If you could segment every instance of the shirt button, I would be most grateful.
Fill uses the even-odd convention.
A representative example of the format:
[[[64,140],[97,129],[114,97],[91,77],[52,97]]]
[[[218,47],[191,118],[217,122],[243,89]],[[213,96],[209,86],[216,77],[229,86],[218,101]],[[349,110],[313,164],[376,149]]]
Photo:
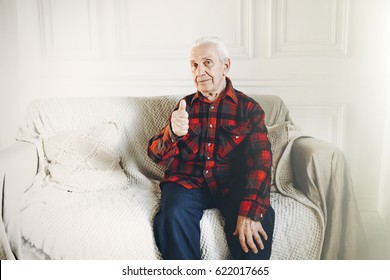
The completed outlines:
[[[210,124],[209,127],[212,128],[213,126],[213,124]]]
[[[209,170],[207,170],[206,169],[205,174],[208,174],[209,172]]]
[[[238,135],[236,135],[235,138],[237,139],[241,136]]]
[[[212,144],[210,143],[206,144],[210,147]]]
[[[208,156],[207,155],[207,160],[210,160],[212,158]]]
[[[212,104],[210,108],[213,110],[215,108],[214,104],[213,106]]]

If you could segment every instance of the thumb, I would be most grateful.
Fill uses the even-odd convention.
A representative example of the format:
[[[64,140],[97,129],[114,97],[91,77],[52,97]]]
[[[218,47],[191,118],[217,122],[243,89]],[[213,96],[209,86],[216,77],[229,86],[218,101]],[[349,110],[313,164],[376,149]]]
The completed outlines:
[[[185,111],[186,109],[186,101],[185,100],[181,100],[179,104],[179,106],[178,110],[181,111]]]

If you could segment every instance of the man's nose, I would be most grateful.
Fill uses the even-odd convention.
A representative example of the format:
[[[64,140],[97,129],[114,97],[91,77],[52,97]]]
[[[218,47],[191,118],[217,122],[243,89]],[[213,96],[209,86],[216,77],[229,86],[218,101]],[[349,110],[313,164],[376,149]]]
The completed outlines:
[[[205,74],[205,66],[201,63],[200,63],[197,68],[196,70],[196,74],[197,76],[201,76],[201,75]]]

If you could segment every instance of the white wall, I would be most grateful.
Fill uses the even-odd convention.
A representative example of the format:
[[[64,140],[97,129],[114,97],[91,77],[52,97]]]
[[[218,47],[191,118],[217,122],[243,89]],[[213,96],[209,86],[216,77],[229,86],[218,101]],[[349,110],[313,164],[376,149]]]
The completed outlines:
[[[0,148],[12,143],[16,130],[16,125],[19,119],[20,111],[19,102],[18,79],[19,71],[18,73],[19,66],[17,48],[17,35],[16,6],[16,2],[12,1],[0,1],[0,132]]]
[[[390,182],[390,147],[388,143],[390,143],[390,110],[387,110],[386,124],[384,131],[384,138],[382,152],[381,170],[380,177],[378,209],[380,215],[384,221],[384,234],[389,240],[388,236],[390,236]],[[387,108],[390,108],[390,95],[388,95],[386,105],[387,103]],[[390,241],[386,243],[388,252],[390,252]]]
[[[208,35],[218,35],[230,46],[232,57],[232,69],[230,75],[236,88],[254,94],[279,94],[289,107],[295,120],[305,130],[320,138],[338,145],[345,152],[350,164],[361,211],[386,213],[382,194],[389,194],[388,161],[383,159],[383,153],[388,147],[385,137],[385,116],[389,106],[384,99],[389,93],[389,24],[388,15],[390,1],[384,0],[184,0],[15,0],[0,0],[0,96],[1,124],[0,148],[10,143],[29,100],[41,97],[107,95],[141,95],[188,94],[194,91],[187,61],[188,49],[194,39]]]

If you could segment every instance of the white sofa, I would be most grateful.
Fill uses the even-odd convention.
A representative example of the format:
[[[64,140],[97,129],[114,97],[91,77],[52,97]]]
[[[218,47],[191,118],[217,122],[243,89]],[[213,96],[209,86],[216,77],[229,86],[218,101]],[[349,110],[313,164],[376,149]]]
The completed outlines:
[[[164,96],[160,97],[103,97],[48,99],[35,100],[29,105],[24,121],[21,125],[14,145],[0,152],[0,177],[3,189],[2,222],[0,226],[2,258],[31,259],[161,259],[154,241],[152,229],[153,218],[159,206],[159,183],[163,174],[163,168],[154,164],[147,156],[146,152],[148,140],[166,124],[180,96]],[[276,213],[276,221],[271,259],[352,259],[361,258],[364,238],[362,225],[356,204],[347,163],[341,151],[332,145],[310,137],[299,137],[292,124],[287,108],[278,96],[251,96],[258,101],[266,113],[266,121],[274,154],[273,162],[275,177],[270,199]],[[229,259],[229,252],[223,230],[223,222],[217,209],[206,211],[201,223],[202,258],[207,259]]]

